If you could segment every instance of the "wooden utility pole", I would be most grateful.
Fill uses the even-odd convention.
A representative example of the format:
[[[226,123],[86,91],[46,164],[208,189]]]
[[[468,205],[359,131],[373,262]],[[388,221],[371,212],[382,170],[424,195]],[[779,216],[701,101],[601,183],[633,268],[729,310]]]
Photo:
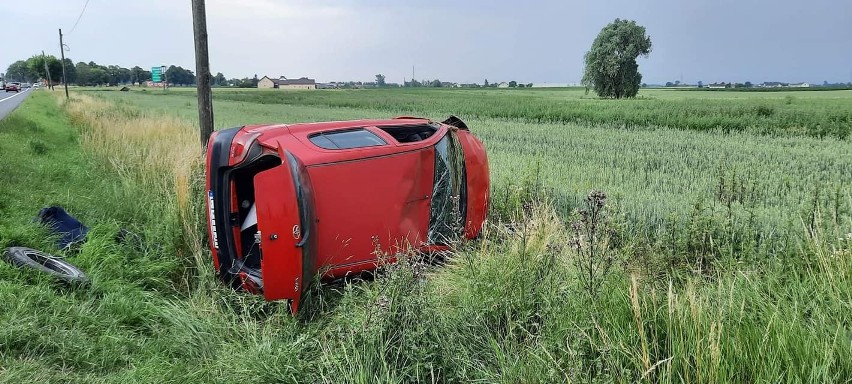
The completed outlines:
[[[45,68],[47,80],[48,82],[48,89],[52,91],[53,89],[52,80],[50,75],[49,68],[44,51],[42,51],[42,56]]]
[[[206,147],[208,141],[213,131],[213,116],[211,86],[210,88],[211,79],[209,63],[207,37],[205,4],[203,0],[192,0],[192,7],[194,30],[196,65],[197,87],[197,95],[200,131],[200,137],[202,148]]]
[[[64,86],[66,98],[67,99],[69,98],[67,82],[65,66],[65,61],[64,52],[65,46],[63,42],[63,37],[62,32],[60,27],[59,32],[60,44],[62,71],[62,78]]]

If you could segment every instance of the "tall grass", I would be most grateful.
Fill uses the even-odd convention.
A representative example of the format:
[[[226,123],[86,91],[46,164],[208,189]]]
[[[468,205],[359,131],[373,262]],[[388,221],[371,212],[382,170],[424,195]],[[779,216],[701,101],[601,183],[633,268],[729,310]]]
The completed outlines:
[[[204,247],[203,217],[199,192],[203,184],[202,153],[201,149],[192,144],[197,134],[193,126],[187,122],[173,118],[146,114],[132,107],[117,105],[84,95],[76,94],[63,105],[73,124],[81,128],[81,143],[83,148],[105,164],[109,164],[127,191],[137,192],[128,197],[128,203],[153,216],[148,222],[162,221],[164,230],[181,232],[174,239],[178,259],[185,261],[185,267],[201,274],[194,282],[204,282],[211,279],[209,264],[202,255]]]

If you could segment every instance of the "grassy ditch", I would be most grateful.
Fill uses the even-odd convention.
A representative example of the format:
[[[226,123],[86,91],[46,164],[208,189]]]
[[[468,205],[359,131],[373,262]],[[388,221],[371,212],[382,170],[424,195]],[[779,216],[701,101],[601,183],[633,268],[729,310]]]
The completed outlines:
[[[594,194],[573,204],[584,213],[559,214],[546,191],[507,192],[507,204],[498,205],[483,240],[463,245],[446,266],[432,267],[412,258],[384,268],[376,281],[313,288],[308,299],[310,310],[293,319],[282,305],[225,290],[213,281],[204,241],[197,142],[194,129],[185,120],[79,94],[64,104],[46,92],[38,92],[0,125],[0,161],[3,165],[0,208],[0,245],[26,245],[51,250],[50,242],[31,220],[40,207],[59,203],[94,229],[79,253],[66,257],[89,273],[93,283],[87,288],[73,288],[0,264],[0,382],[354,382],[766,382],[842,382],[852,377],[852,240],[803,222],[786,256],[759,263],[713,261],[714,268],[691,273],[668,267],[666,249],[634,239],[615,198]],[[141,235],[137,243],[117,244],[113,238],[119,228],[127,228]],[[698,220],[696,234],[708,223]]]

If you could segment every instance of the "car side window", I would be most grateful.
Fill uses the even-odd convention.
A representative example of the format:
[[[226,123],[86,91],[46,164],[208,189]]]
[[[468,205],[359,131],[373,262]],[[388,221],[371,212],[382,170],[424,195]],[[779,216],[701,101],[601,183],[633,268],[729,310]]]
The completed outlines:
[[[387,144],[382,138],[367,130],[362,129],[326,132],[313,135],[308,138],[311,142],[321,148],[328,149],[347,149],[385,145]]]

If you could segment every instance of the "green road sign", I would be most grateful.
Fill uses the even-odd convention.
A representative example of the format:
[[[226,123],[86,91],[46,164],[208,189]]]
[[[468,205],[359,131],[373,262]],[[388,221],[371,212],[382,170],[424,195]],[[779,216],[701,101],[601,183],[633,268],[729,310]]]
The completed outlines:
[[[152,67],[151,71],[152,79],[153,82],[161,82],[162,80],[162,76],[161,67]]]

